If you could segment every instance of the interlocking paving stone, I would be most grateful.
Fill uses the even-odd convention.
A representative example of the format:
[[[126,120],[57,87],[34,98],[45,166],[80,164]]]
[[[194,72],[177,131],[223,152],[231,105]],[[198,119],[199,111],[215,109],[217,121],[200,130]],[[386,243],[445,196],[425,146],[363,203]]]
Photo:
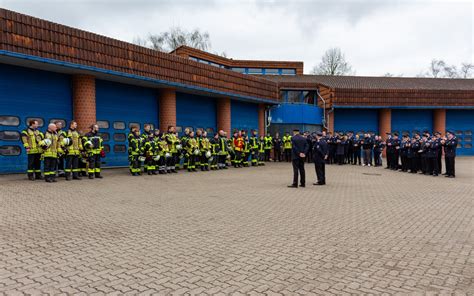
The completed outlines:
[[[0,176],[0,294],[11,295],[32,294],[125,295],[230,295],[304,295],[399,294],[468,295],[474,293],[474,158],[457,158],[457,179],[407,174],[378,168],[353,166],[327,166],[327,186],[310,186],[315,177],[314,165],[306,165],[308,183],[306,188],[292,189],[285,187],[291,182],[292,170],[288,163],[273,163],[257,168],[232,169],[216,172],[181,173],[175,175],[131,177],[125,169],[104,170],[104,180],[60,181],[55,184],[27,181],[23,175]]]

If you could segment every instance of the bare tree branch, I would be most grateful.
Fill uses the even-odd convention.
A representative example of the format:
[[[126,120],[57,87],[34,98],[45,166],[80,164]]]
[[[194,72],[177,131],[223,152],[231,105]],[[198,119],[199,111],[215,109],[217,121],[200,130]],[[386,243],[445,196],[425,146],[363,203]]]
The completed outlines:
[[[312,71],[313,74],[326,75],[337,76],[348,75],[353,74],[352,68],[349,63],[345,59],[345,55],[341,52],[340,48],[332,48],[327,50],[323,56],[321,61],[319,65],[314,67]]]

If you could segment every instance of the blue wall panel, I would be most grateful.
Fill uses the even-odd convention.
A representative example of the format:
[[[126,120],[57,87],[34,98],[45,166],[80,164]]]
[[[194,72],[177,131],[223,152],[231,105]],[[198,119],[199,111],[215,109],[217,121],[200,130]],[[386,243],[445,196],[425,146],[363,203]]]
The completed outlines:
[[[322,125],[322,120],[323,114],[322,109],[317,106],[313,105],[305,104],[286,104],[284,103],[271,110],[272,123],[279,124],[305,124]]]
[[[20,126],[0,126],[0,131],[21,131],[27,126],[26,119],[30,117],[37,117],[43,119],[45,125],[39,129],[44,132],[49,121],[53,119],[62,119],[67,121],[71,120],[72,114],[72,99],[71,80],[69,75],[55,73],[8,65],[4,64],[0,64],[0,115],[11,115],[20,117]],[[23,147],[20,156],[0,156],[0,173],[15,172],[22,172],[26,171],[27,157]],[[6,141],[0,140],[0,146],[22,146],[20,140]]]
[[[236,101],[231,101],[231,133],[235,129],[243,130],[247,130],[249,134],[252,129],[258,130],[259,126],[258,117],[258,104]]]
[[[411,134],[414,131],[422,132],[426,130],[430,132],[432,131],[433,123],[433,110],[427,109],[414,109],[410,110],[402,109],[392,109],[391,114],[391,127],[392,131],[401,133],[407,132]]]
[[[103,143],[110,146],[110,151],[103,160],[106,166],[124,166],[128,164],[128,157],[126,149],[123,151],[118,149],[124,147],[121,145],[127,145],[126,137],[123,141],[123,134],[128,135],[130,123],[139,123],[142,130],[145,123],[153,124],[154,127],[158,127],[158,117],[159,112],[157,92],[153,89],[140,87],[101,80],[96,80],[96,117],[98,121],[107,121],[110,128],[102,129],[99,132],[108,133],[110,140]],[[115,129],[113,122],[125,122],[125,129]]]
[[[460,155],[474,155],[474,150],[472,144],[472,134],[474,130],[474,110],[446,110],[446,129],[454,131],[459,141],[457,153]]]
[[[345,132],[352,131],[356,133],[363,132],[369,132],[378,133],[378,128],[379,124],[378,117],[378,109],[335,109],[333,113],[328,116],[334,116],[334,132]]]
[[[213,133],[216,129],[217,122],[216,121],[216,102],[214,98],[178,92],[176,95],[177,126],[182,128],[182,132],[187,127],[191,127],[195,130],[198,128],[203,128]]]

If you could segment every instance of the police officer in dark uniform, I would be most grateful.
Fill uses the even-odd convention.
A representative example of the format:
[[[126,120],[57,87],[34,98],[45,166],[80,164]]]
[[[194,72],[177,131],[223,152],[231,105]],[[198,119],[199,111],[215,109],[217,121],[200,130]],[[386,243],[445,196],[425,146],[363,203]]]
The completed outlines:
[[[451,178],[455,178],[455,164],[456,150],[458,142],[457,138],[456,137],[452,131],[447,131],[446,136],[446,138],[442,139],[441,144],[443,145],[444,149],[445,157],[446,177]]]
[[[325,178],[325,163],[329,155],[328,145],[324,139],[321,132],[316,133],[316,138],[312,146],[313,153],[312,154],[316,172],[317,178],[317,182],[312,185],[326,185]]]
[[[435,176],[438,176],[439,171],[438,168],[438,152],[440,143],[437,140],[435,135],[432,135],[431,139],[428,140],[429,145],[428,146],[428,151],[427,155],[428,161],[428,174]]]
[[[301,177],[300,182],[300,187],[305,187],[305,171],[304,166],[305,158],[309,148],[308,142],[306,138],[301,135],[298,129],[293,130],[293,137],[291,138],[292,148],[292,162],[294,175],[292,184],[287,187],[294,188],[298,188],[298,171]]]
[[[385,142],[386,142],[386,156],[387,164],[386,169],[390,169],[392,166],[391,161],[392,163],[393,155],[393,149],[394,151],[392,144],[393,140],[391,136],[391,133],[386,133],[387,138]]]
[[[408,152],[410,149],[410,139],[408,135],[409,134],[403,134],[402,139],[400,146],[400,151],[401,167],[401,171],[403,172],[407,172],[410,166],[409,163]]]
[[[438,170],[440,174],[442,171],[442,158],[443,146],[441,142],[442,140],[441,133],[439,132],[435,132],[434,135],[436,136],[436,140],[438,143],[438,147],[437,158]]]

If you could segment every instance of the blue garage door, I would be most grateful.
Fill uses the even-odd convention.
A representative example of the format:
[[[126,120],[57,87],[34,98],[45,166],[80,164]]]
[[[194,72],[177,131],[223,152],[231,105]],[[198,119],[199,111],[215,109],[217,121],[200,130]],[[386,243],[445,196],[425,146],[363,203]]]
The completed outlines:
[[[105,166],[126,166],[128,163],[127,144],[127,136],[130,130],[130,125],[138,125],[142,130],[145,123],[149,123],[156,127],[158,126],[158,99],[156,91],[152,89],[106,81],[96,80],[96,116],[104,142],[104,147],[106,151]]]
[[[472,134],[474,130],[474,110],[446,110],[446,129],[454,131],[459,141],[457,151],[458,155],[474,155],[474,150],[472,144]]]
[[[258,117],[258,104],[236,101],[231,101],[231,129],[232,131],[236,129],[241,130],[246,130],[249,135],[251,130],[258,130],[259,126]]]
[[[414,132],[420,132],[427,131],[432,132],[433,122],[433,111],[428,109],[423,110],[419,109],[414,110],[396,109],[392,109],[391,118],[391,128],[393,132],[399,132],[402,136],[402,134],[407,133],[411,135]]]
[[[2,64],[0,65],[0,173],[21,172],[26,171],[27,161],[26,152],[22,147],[20,137],[20,133],[27,125],[28,119],[33,118],[38,119],[41,125],[40,129],[43,133],[47,128],[47,124],[52,121],[61,120],[65,123],[71,119],[72,115],[72,98],[71,81],[70,76],[61,74]]]
[[[176,102],[177,130],[181,135],[185,128],[192,128],[193,130],[202,129],[207,131],[210,138],[216,130],[216,100],[213,98],[178,92],[176,95]]]
[[[334,114],[334,132],[345,132],[352,131],[355,133],[367,133],[378,134],[378,109],[335,109]]]

